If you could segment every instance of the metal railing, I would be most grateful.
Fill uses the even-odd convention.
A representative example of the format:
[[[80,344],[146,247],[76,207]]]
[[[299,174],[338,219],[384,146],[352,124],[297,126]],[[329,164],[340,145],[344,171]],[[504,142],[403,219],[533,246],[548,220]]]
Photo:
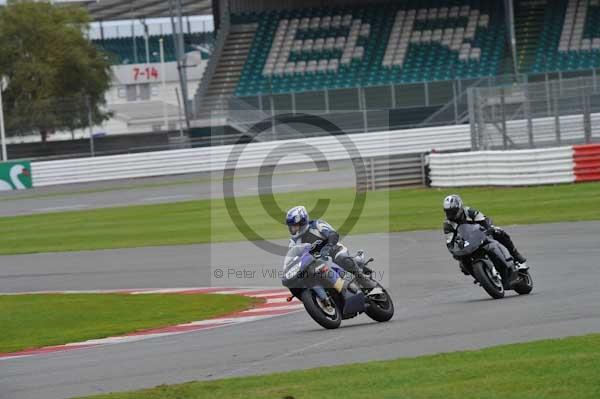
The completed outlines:
[[[365,158],[365,179],[366,185],[365,189],[370,190],[388,189],[391,188],[409,186],[420,186],[425,185],[426,181],[424,166],[424,153],[416,153],[412,154],[394,155],[389,156]]]
[[[526,81],[526,75],[502,75],[471,79],[465,79],[372,86],[338,89],[326,89],[310,91],[279,93],[272,91],[253,96],[233,97],[219,111],[219,115],[228,114],[227,121],[243,125],[250,125],[264,119],[283,113],[312,113],[316,115],[327,115],[328,119],[337,120],[343,131],[350,133],[377,131],[387,127],[396,129],[446,125],[467,123],[469,114],[467,96],[467,89],[471,87],[492,87],[516,81]]]
[[[564,78],[563,74],[557,75],[545,74],[543,79],[531,79],[527,82],[496,87],[477,87],[469,90],[469,115],[472,137],[472,149],[498,149],[531,148],[595,142],[600,140],[600,78],[593,69],[583,76],[572,78]]]

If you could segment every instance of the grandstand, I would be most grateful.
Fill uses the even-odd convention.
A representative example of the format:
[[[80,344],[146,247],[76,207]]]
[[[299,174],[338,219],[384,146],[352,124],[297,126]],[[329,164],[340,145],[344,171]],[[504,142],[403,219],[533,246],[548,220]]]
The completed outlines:
[[[220,1],[183,1],[184,52],[198,59],[199,70],[186,69],[189,74],[187,104],[191,121],[190,137],[207,136],[216,131],[237,135],[254,122],[281,112],[320,112],[326,114],[346,132],[373,131],[391,126],[395,129],[468,122],[467,88],[472,87],[511,85],[515,82],[535,81],[583,75],[595,76],[595,69],[600,67],[600,0],[397,0],[336,0],[326,3],[320,1],[224,0]],[[96,22],[90,40],[107,54],[114,66],[126,72],[147,65],[159,68],[159,39],[163,38],[165,61],[174,64],[177,58],[171,20],[163,20],[162,25],[152,25],[151,18],[169,16],[169,5],[148,0],[134,1],[136,7],[125,7],[112,0],[82,2]],[[170,73],[165,95],[158,81],[141,82],[120,78],[106,96],[116,118],[99,129],[107,134],[165,130],[181,127],[184,104],[178,104],[176,90],[180,84],[177,75]],[[209,25],[192,19],[209,12],[214,15]],[[128,20],[133,21],[116,28],[108,26],[111,20]],[[170,122],[165,126],[162,113]]]
[[[322,108],[333,103],[342,104],[336,109],[404,109],[409,124],[426,123],[451,101],[461,101],[456,113],[463,116],[466,110],[466,88],[473,85],[493,85],[537,78],[533,75],[553,72],[590,74],[591,69],[600,67],[600,8],[597,1],[561,0],[513,0],[516,35],[516,72],[513,66],[506,2],[479,0],[407,0],[403,1],[337,1],[324,6],[319,4],[265,1],[259,6],[240,1],[222,2],[229,7],[220,17],[223,21],[215,55],[196,97],[196,118],[202,120],[243,104],[270,113],[274,110]],[[462,116],[453,122],[465,121]],[[326,95],[331,101],[321,100]]]

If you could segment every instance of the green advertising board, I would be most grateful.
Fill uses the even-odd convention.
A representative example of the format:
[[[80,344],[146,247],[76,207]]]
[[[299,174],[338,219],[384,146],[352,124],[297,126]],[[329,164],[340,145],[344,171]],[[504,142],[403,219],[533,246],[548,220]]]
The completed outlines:
[[[26,189],[32,187],[31,163],[27,161],[21,161],[19,162],[0,162],[0,191],[15,190]]]

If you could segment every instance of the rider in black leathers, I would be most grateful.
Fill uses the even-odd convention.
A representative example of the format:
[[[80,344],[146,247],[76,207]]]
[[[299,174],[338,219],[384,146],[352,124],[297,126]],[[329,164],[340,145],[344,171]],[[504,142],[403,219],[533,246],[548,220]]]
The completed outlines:
[[[526,258],[518,251],[509,235],[502,229],[492,224],[490,219],[476,209],[464,206],[461,198],[457,195],[449,195],[444,200],[444,210],[447,218],[443,224],[443,230],[446,237],[446,243],[449,249],[454,245],[455,234],[459,225],[466,223],[475,223],[481,225],[490,235],[494,239],[504,246],[513,258],[508,260],[513,260],[521,266],[526,266]],[[469,274],[461,263],[460,267],[464,274]]]

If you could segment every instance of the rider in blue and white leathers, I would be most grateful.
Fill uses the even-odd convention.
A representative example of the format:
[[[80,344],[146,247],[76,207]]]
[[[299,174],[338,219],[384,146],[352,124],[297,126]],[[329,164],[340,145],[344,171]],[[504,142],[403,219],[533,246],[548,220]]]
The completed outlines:
[[[307,243],[311,244],[321,240],[321,243],[314,247],[313,252],[318,253],[322,256],[330,256],[335,263],[356,276],[358,282],[363,288],[368,289],[374,288],[377,284],[363,274],[363,270],[358,266],[346,247],[339,240],[339,235],[333,227],[324,220],[310,220],[307,210],[304,206],[297,206],[292,208],[287,212],[286,221],[291,236],[290,241],[290,247],[298,244]]]

